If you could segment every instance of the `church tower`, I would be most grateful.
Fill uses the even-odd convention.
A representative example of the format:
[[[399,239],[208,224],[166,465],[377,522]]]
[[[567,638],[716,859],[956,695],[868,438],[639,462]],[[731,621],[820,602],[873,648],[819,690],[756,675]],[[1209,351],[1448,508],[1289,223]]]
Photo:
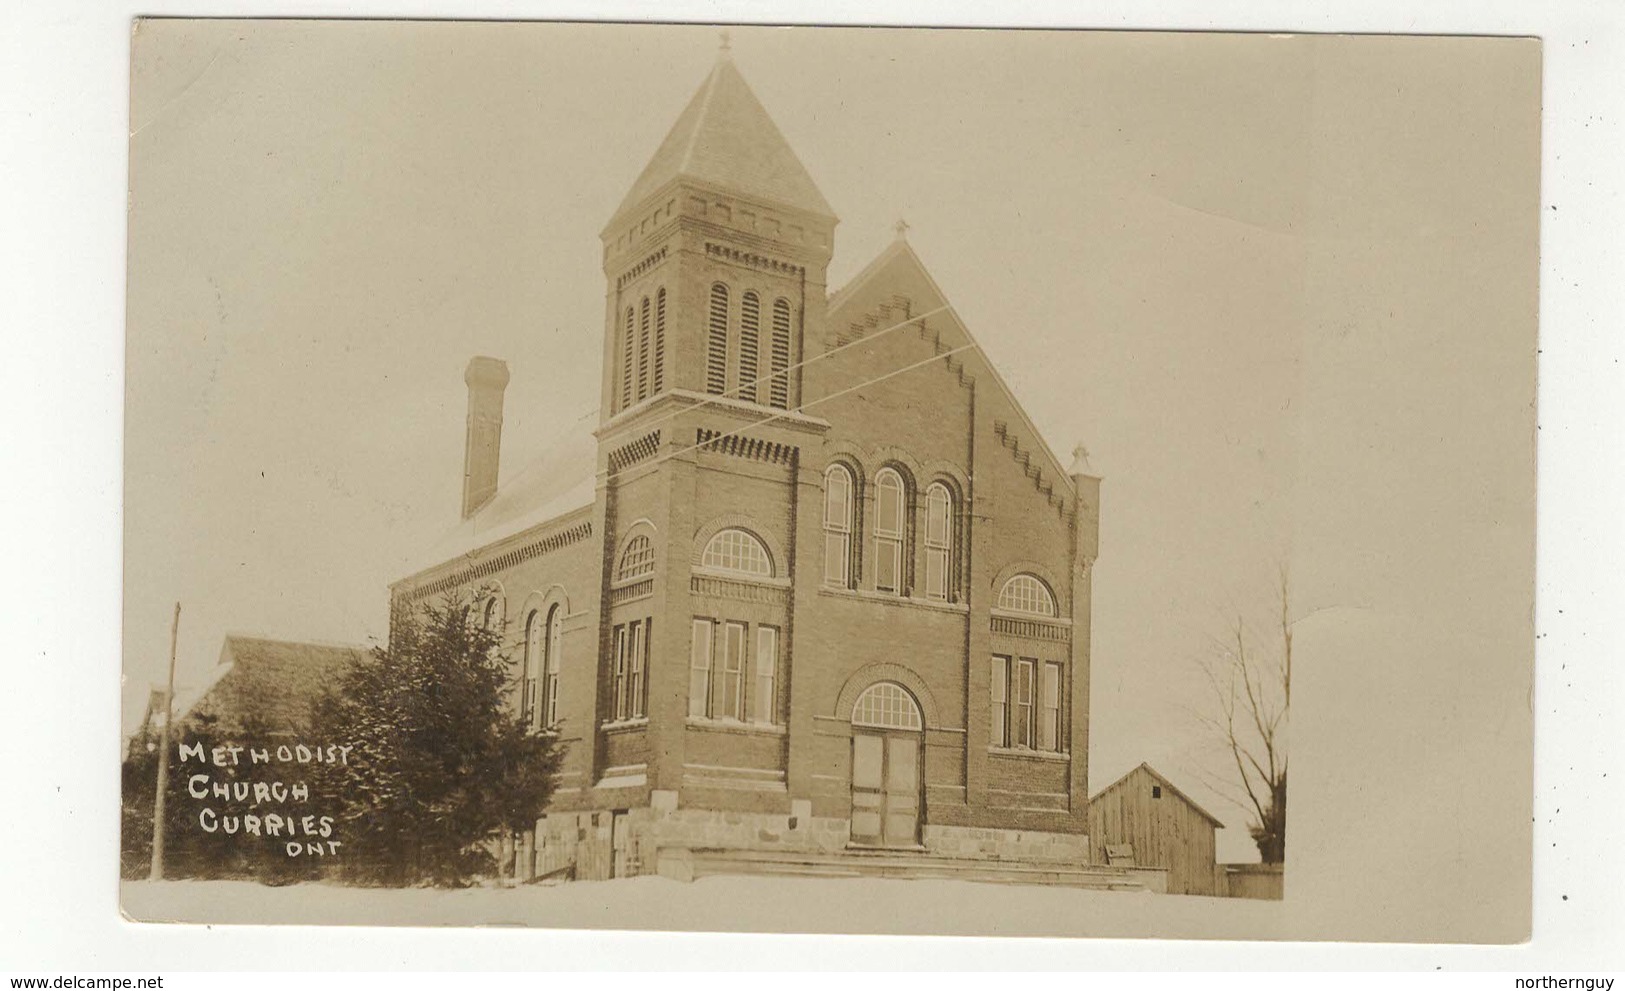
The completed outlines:
[[[627,412],[659,406],[662,395],[690,403],[698,396],[785,410],[799,405],[802,355],[808,327],[821,327],[835,216],[805,169],[736,68],[725,43],[717,62],[601,233],[607,284],[601,422],[622,421]]]
[[[717,61],[602,232],[606,301],[598,465],[604,543],[599,682],[593,764],[594,793],[634,807],[647,792],[661,802],[737,802],[739,781],[719,787],[694,768],[738,764],[728,749],[741,725],[751,725],[761,766],[738,774],[784,776],[793,640],[790,587],[812,515],[796,508],[817,501],[817,459],[828,422],[797,412],[803,401],[802,361],[822,337],[835,215],[735,66],[725,43]],[[769,799],[749,790],[742,797],[757,804]]]

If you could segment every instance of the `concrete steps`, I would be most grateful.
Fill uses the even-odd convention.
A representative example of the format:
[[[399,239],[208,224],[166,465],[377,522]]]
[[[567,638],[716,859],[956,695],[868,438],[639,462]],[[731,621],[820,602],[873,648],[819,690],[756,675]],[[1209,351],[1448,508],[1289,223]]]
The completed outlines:
[[[954,858],[913,851],[853,849],[837,853],[750,851],[695,848],[688,852],[694,878],[715,875],[767,875],[823,877],[876,877],[965,880],[992,883],[1054,885],[1101,890],[1148,891],[1140,878],[1127,871],[1103,866],[1076,866],[1002,862]]]

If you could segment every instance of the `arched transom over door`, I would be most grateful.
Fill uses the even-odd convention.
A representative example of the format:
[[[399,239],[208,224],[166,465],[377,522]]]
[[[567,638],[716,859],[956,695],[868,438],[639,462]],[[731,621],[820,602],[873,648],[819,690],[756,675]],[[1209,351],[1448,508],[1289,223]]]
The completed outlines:
[[[851,837],[852,843],[881,846],[918,846],[921,814],[923,721],[918,703],[908,691],[894,682],[880,682],[866,689],[858,698],[852,710],[852,796]]]

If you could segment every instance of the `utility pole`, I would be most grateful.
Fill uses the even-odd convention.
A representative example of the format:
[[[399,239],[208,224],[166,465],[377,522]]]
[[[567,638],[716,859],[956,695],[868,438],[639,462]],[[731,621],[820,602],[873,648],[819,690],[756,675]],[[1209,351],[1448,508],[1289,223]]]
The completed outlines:
[[[177,601],[174,608],[167,687],[164,699],[164,719],[161,727],[155,803],[150,880],[163,880],[164,868],[165,810],[169,763],[170,727],[173,714],[173,701],[175,682],[176,652],[181,604]]]

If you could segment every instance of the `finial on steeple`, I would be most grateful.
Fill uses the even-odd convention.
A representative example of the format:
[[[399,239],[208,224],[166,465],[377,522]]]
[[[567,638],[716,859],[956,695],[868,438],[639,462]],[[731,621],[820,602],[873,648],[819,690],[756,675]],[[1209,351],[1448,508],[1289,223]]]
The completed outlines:
[[[1068,474],[1073,475],[1093,475],[1094,473],[1089,461],[1089,452],[1085,445],[1080,442],[1075,447],[1073,451],[1073,462]]]
[[[731,58],[731,36],[728,30],[724,29],[720,31],[719,58]]]
[[[894,226],[896,239],[900,241],[907,239],[907,232],[911,227],[905,219],[899,218]]]

